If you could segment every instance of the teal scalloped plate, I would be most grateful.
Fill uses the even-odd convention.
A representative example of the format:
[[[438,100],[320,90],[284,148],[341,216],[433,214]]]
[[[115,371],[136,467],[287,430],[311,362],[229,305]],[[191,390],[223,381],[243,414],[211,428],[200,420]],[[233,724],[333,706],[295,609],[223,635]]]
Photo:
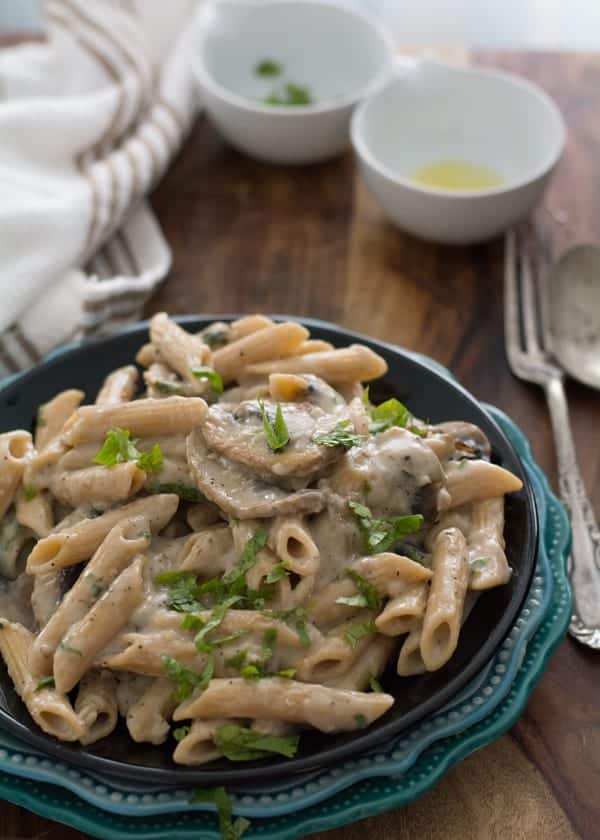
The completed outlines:
[[[552,653],[565,634],[571,612],[571,595],[566,574],[566,559],[571,537],[566,515],[534,460],[527,440],[511,420],[492,406],[489,410],[516,447],[525,464],[537,499],[541,538],[532,587],[516,623],[491,663],[461,694],[437,714],[396,739],[384,750],[375,750],[352,759],[341,766],[276,786],[235,791],[234,811],[252,818],[252,827],[245,836],[273,840],[291,840],[319,830],[324,830],[407,804],[423,794],[462,758],[503,734],[518,718]],[[38,753],[0,732],[0,797],[107,840],[136,837],[152,840],[216,840],[219,836],[210,806],[188,806],[189,790],[168,791],[118,783],[76,770]]]

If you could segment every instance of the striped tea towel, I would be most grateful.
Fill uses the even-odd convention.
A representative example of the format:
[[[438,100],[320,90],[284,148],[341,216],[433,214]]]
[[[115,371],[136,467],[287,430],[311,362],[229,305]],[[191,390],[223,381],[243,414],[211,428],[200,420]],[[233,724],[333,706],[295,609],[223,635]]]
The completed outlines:
[[[171,256],[145,196],[164,172],[190,126],[195,110],[195,93],[189,62],[193,0],[49,0],[45,5],[47,41],[0,50],[0,377],[31,365],[56,344],[105,331],[139,317],[144,302],[167,273]]]

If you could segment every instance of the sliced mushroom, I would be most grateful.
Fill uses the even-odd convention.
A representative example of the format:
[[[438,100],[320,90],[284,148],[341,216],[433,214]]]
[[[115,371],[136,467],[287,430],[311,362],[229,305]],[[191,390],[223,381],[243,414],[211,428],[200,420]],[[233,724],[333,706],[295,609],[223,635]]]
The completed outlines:
[[[420,513],[430,519],[437,509],[437,495],[443,479],[443,472],[439,459],[433,451],[421,438],[402,428],[394,427],[371,438],[367,444],[350,449],[328,478],[321,479],[319,487],[344,498],[362,502],[370,508],[376,517],[385,517],[414,513]]]
[[[188,460],[196,485],[206,497],[230,515],[240,519],[263,518],[296,513],[314,513],[320,511],[324,505],[323,495],[320,491],[304,489],[291,493],[273,484],[269,484],[260,477],[218,453],[209,451],[199,427],[190,434],[188,441]]]
[[[331,432],[341,420],[349,418],[343,406],[337,414],[326,413],[319,407],[306,402],[280,404],[290,440],[284,448],[274,451],[269,447],[265,433],[260,405],[257,400],[248,400],[236,406],[229,404],[217,404],[211,407],[202,426],[202,433],[209,448],[246,467],[267,480],[275,478],[315,478],[343,455],[343,448],[319,445],[312,440],[315,436]],[[264,409],[271,422],[275,420],[276,404],[270,400],[264,400]]]
[[[430,427],[433,432],[448,435],[452,438],[457,457],[478,458],[484,458],[489,459],[491,452],[491,447],[488,438],[478,426],[464,421],[449,421]]]

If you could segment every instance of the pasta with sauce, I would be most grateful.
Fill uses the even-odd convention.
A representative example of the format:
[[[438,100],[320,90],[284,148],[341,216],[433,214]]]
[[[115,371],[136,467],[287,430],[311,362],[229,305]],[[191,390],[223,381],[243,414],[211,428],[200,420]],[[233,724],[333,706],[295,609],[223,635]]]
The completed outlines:
[[[464,422],[423,423],[395,398],[374,406],[362,384],[385,374],[386,362],[364,345],[339,348],[312,339],[304,327],[255,314],[231,323],[215,322],[194,336],[161,312],[150,322],[150,341],[137,354],[143,376],[133,364],[109,373],[94,405],[82,405],[81,391],[65,391],[40,408],[35,435],[19,429],[0,436],[0,651],[15,687],[36,723],[49,735],[87,745],[110,734],[122,714],[134,741],[160,744],[173,734],[175,762],[198,765],[222,757],[237,761],[296,754],[300,730],[309,727],[328,733],[367,727],[390,709],[395,699],[380,688],[378,678],[391,661],[403,677],[442,668],[455,652],[468,601],[511,578],[503,541],[504,494],[521,489],[520,479],[490,461],[489,443],[479,428]]]

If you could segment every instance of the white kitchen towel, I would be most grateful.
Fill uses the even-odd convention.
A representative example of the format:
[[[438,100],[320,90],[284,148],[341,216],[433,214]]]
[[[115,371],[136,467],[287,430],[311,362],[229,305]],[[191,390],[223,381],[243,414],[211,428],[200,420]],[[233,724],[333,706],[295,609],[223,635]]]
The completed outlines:
[[[59,343],[110,330],[139,316],[144,302],[169,271],[170,253],[145,197],[174,157],[194,117],[196,99],[189,58],[194,0],[50,0],[44,5],[48,39],[0,50],[0,377],[31,365]]]

